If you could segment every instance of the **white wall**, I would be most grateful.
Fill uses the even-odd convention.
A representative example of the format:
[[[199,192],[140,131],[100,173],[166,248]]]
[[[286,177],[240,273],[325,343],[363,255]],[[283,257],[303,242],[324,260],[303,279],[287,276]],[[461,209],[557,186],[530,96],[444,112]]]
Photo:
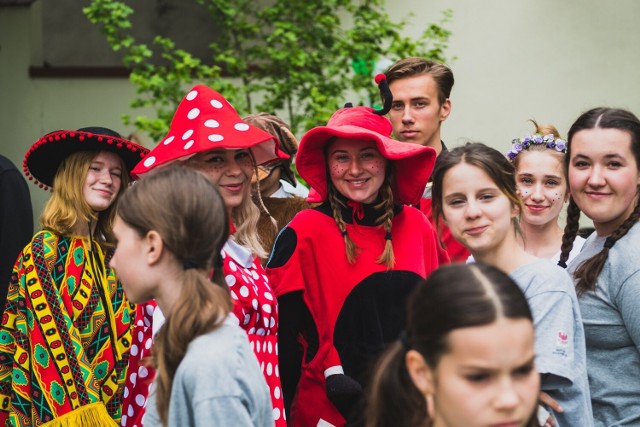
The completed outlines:
[[[453,32],[447,56],[459,58],[451,63],[456,80],[452,96],[454,112],[443,127],[443,138],[448,145],[453,146],[472,140],[484,142],[501,150],[507,150],[513,138],[530,132],[529,118],[556,125],[563,134],[582,111],[598,105],[625,107],[640,115],[640,24],[640,2],[633,0],[397,0],[388,2],[389,13],[398,20],[412,10],[415,15],[410,32],[417,34],[422,31],[424,22],[438,21],[441,9],[450,8],[454,11],[453,20],[448,26]],[[23,154],[38,137],[50,131],[63,128],[72,129],[90,125],[107,126],[126,134],[133,130],[122,125],[120,115],[132,113],[129,107],[134,91],[127,79],[29,79],[28,65],[38,65],[42,42],[39,36],[41,5],[39,0],[30,8],[0,8],[0,152],[21,166]],[[30,186],[36,219],[48,194],[34,186]]]
[[[428,0],[389,1],[389,13],[398,20],[410,8],[414,13],[412,30],[418,33],[420,21],[433,22],[440,18],[440,11],[448,7],[454,11],[453,20],[447,27],[453,31],[447,55],[459,58],[451,63],[456,81],[452,94],[453,111],[443,128],[443,138],[448,145],[459,145],[468,140],[480,141],[506,151],[512,139],[530,132],[529,118],[535,118],[538,122],[555,124],[563,136],[581,112],[596,106],[623,107],[640,115],[640,2],[633,0]]]
[[[28,75],[28,68],[32,63],[32,56],[37,56],[40,43],[37,32],[40,27],[40,0],[30,8],[20,7],[0,8],[0,153],[9,158],[22,170],[22,161],[25,151],[41,136],[57,129],[76,129],[88,126],[106,126],[126,135],[134,129],[124,127],[120,118],[124,113],[130,113],[129,103],[135,91],[126,78],[120,79],[31,79]],[[40,212],[50,194],[31,184],[30,189],[34,212],[34,220],[37,230]]]

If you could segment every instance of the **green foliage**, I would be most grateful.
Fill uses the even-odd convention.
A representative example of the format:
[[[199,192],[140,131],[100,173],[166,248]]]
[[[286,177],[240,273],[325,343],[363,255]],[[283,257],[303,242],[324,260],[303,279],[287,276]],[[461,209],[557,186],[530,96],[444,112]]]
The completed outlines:
[[[131,7],[118,0],[95,0],[83,10],[91,22],[98,25],[114,50],[124,52],[124,64],[131,69],[131,80],[137,90],[137,97],[131,104],[134,108],[149,107],[156,112],[156,117],[122,117],[126,124],[132,124],[158,141],[166,132],[175,109],[188,87],[196,82],[204,83],[223,94],[241,113],[264,111],[281,114],[296,132],[325,123],[331,114],[348,100],[356,104],[373,105],[378,102],[377,89],[372,81],[375,64],[387,57],[391,61],[407,56],[421,56],[440,61],[447,61],[444,54],[451,34],[444,26],[451,20],[452,12],[446,9],[438,23],[430,23],[419,38],[411,38],[401,35],[410,21],[393,22],[383,8],[384,0],[275,0],[267,2],[251,0],[194,0],[208,8],[212,22],[211,64],[205,63],[184,50],[176,48],[172,40],[159,36],[154,39],[152,48],[135,40],[131,34]]]

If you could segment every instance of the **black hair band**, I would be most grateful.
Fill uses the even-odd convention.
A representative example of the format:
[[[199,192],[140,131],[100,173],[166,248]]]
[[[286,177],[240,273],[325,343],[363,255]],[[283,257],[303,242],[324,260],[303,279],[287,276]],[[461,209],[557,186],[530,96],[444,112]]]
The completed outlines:
[[[389,232],[386,232],[385,236],[385,240],[392,240],[392,234],[389,230]]]
[[[191,259],[186,259],[184,260],[183,261],[183,270],[193,269],[197,269],[199,267],[197,262],[195,260]]]
[[[407,351],[411,349],[406,331],[403,330],[400,334],[399,339],[400,342],[404,350]]]
[[[610,237],[607,237],[604,243],[604,248],[610,249],[615,245],[616,241],[613,237],[609,236]]]

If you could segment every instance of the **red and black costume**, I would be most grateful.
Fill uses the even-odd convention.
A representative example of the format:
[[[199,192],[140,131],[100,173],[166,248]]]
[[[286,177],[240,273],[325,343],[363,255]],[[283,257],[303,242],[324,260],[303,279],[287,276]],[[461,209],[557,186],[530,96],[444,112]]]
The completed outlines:
[[[432,148],[400,143],[391,139],[391,124],[386,118],[373,114],[373,110],[363,107],[341,109],[332,116],[327,126],[314,128],[302,137],[297,159],[298,171],[317,193],[320,200],[326,200],[328,191],[325,146],[336,137],[351,139],[357,144],[362,141],[372,141],[394,171],[392,186],[395,206],[390,233],[378,221],[382,213],[377,202],[367,205],[342,198],[341,214],[346,226],[346,232],[359,249],[355,263],[350,263],[347,258],[344,235],[337,224],[328,200],[316,208],[301,211],[279,235],[267,266],[267,272],[277,297],[280,311],[279,354],[282,385],[290,426],[342,426],[349,421],[354,411],[353,401],[341,402],[333,394],[333,380],[338,379],[338,386],[351,382],[360,387],[366,386],[372,364],[389,343],[397,339],[404,328],[406,298],[416,284],[437,267],[439,250],[434,229],[424,215],[412,206],[418,203],[433,168],[436,153]],[[389,269],[377,261],[389,238],[392,242],[396,265]]]

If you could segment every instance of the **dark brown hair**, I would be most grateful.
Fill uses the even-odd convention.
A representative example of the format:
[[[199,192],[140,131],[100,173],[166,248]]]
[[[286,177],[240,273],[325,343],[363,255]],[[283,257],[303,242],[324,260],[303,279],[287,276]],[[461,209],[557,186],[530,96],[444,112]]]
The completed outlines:
[[[456,264],[439,268],[417,287],[409,298],[406,337],[391,346],[382,356],[373,375],[368,397],[367,427],[412,427],[429,425],[425,398],[414,384],[408,373],[405,361],[407,349],[417,350],[432,369],[436,368],[441,357],[448,352],[448,335],[458,329],[492,324],[500,318],[533,320],[528,304],[521,290],[509,276],[495,267],[477,263],[473,264]],[[530,425],[537,425],[533,416]]]
[[[468,143],[448,151],[444,151],[440,154],[432,175],[432,209],[437,231],[440,229],[439,223],[443,215],[443,183],[445,175],[450,169],[459,164],[464,163],[477,167],[484,171],[496,185],[501,192],[509,199],[512,205],[517,207],[522,213],[522,201],[518,194],[515,179],[515,169],[513,164],[507,160],[503,154],[496,150],[481,143]],[[520,234],[519,222],[514,220],[515,231]]]
[[[224,282],[212,283],[208,274],[213,267],[217,273],[214,277],[221,278],[222,260],[221,250],[229,235],[229,223],[224,203],[215,186],[206,176],[189,168],[172,165],[145,176],[123,195],[117,211],[120,218],[143,237],[152,229],[159,233],[166,249],[181,262],[195,268],[185,268],[182,290],[173,310],[167,314],[166,321],[155,337],[153,351],[154,363],[158,370],[156,379],[158,412],[163,425],[167,424],[168,409],[174,375],[187,350],[188,344],[197,337],[213,330],[220,325],[232,308],[230,294]]]
[[[579,131],[598,128],[603,129],[616,129],[628,133],[631,139],[631,150],[633,154],[638,168],[640,168],[640,120],[632,113],[627,110],[601,107],[584,112],[573,124],[568,132],[568,145],[565,166],[567,170],[570,166],[572,139]],[[574,278],[578,295],[582,294],[586,291],[595,289],[596,281],[608,257],[610,248],[621,238],[626,235],[629,230],[640,218],[640,205],[637,201],[634,209],[628,218],[624,221],[622,225],[609,236],[602,250],[597,254],[580,264],[574,273]],[[559,265],[565,267],[579,228],[580,208],[571,197],[567,212],[567,223],[563,235]]]
[[[386,79],[390,86],[393,82],[397,80],[423,75],[430,75],[434,80],[438,88],[438,102],[442,106],[446,99],[450,98],[451,91],[454,84],[454,78],[452,70],[447,66],[441,63],[431,61],[418,57],[406,57],[393,64],[385,73]]]

